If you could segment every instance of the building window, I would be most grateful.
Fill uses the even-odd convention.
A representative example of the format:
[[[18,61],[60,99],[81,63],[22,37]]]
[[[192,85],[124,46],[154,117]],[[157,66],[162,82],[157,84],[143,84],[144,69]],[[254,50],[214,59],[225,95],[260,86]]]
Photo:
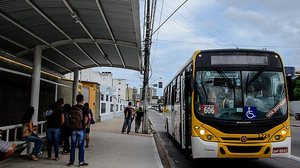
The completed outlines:
[[[112,102],[112,96],[110,96],[110,102]]]
[[[106,111],[106,103],[101,103],[101,113],[105,113]]]
[[[118,111],[118,109],[119,105],[116,105],[116,111]]]
[[[101,100],[104,100],[104,94],[101,94]]]
[[[110,96],[106,95],[106,101],[108,101],[108,97]]]
[[[110,106],[110,112],[113,112],[114,105],[112,103]]]
[[[120,111],[122,111],[122,105],[120,105]]]

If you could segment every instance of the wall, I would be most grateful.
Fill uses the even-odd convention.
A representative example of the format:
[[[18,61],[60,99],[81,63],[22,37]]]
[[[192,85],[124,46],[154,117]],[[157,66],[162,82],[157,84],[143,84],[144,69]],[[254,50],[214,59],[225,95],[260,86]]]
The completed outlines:
[[[30,106],[31,96],[31,75],[32,71],[30,68],[14,64],[2,62],[0,60],[0,126],[4,126],[11,125],[20,124],[24,113],[27,107]],[[51,77],[42,73],[41,78],[51,81],[51,83],[41,80],[40,84],[39,109],[35,111],[38,112],[38,121],[44,120],[43,113],[46,109],[49,103],[55,101],[55,96],[56,86],[55,82],[64,84],[71,87],[59,86],[57,87],[58,93],[57,95],[66,99],[69,100],[72,93],[72,82],[65,82],[57,78]]]
[[[81,83],[84,89],[82,90],[85,90],[86,88],[88,96],[87,95],[83,95],[85,96],[85,102],[88,102],[91,110],[92,110],[94,116],[98,121],[98,117],[100,114],[100,92],[99,85],[98,83],[83,81],[81,81]],[[89,100],[86,99],[86,97],[89,97]]]

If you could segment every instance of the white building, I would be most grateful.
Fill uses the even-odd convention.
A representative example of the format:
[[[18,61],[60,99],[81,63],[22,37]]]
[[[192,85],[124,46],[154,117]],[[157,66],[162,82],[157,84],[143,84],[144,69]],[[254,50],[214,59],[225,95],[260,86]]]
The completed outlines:
[[[104,72],[94,71],[91,69],[87,69],[85,70],[80,70],[79,73],[79,80],[84,81],[96,82],[100,84],[100,116],[100,120],[104,120],[113,118],[117,116],[123,115],[123,111],[125,107],[127,104],[125,97],[126,89],[126,79],[113,79],[112,73],[110,72]],[[67,78],[73,80],[73,73],[68,74],[64,76]]]

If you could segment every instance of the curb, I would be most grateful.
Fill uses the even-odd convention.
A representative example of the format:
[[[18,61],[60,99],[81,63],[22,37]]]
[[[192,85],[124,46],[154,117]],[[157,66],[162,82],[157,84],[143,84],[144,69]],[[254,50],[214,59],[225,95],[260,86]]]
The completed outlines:
[[[296,127],[300,127],[300,125],[296,125],[292,124],[289,126]]]
[[[151,130],[153,134],[153,135],[157,148],[161,161],[164,167],[165,168],[175,168],[175,165],[173,161],[168,154],[168,152],[164,145],[162,140],[159,134],[157,133],[156,132],[153,125],[151,120],[149,119],[148,118],[149,122],[149,125]]]

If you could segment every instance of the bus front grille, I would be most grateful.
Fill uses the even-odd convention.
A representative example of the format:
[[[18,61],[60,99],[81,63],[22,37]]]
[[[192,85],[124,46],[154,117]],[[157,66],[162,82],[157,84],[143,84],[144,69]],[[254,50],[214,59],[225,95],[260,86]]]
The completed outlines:
[[[232,153],[257,153],[261,150],[262,146],[227,146],[228,150]]]
[[[222,140],[227,141],[240,141],[240,138],[226,137],[221,137]],[[247,138],[247,141],[259,141],[264,140],[266,139],[262,137],[258,137],[256,138]]]

